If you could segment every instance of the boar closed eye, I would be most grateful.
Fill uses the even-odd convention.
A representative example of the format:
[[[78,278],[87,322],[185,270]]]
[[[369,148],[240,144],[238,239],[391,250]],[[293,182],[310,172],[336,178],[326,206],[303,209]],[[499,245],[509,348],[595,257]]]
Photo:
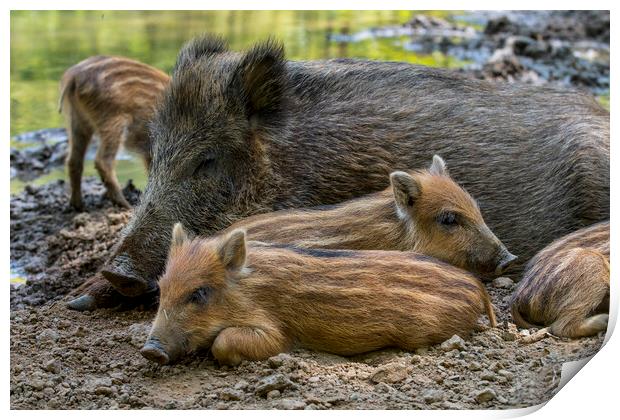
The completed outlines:
[[[193,291],[191,295],[189,295],[187,299],[188,303],[192,303],[202,305],[200,304],[205,304],[208,302],[211,292],[211,288],[204,286],[206,287],[201,287]]]
[[[196,167],[193,173],[194,176],[203,176],[208,174],[213,168],[215,164],[215,158],[211,156],[207,156],[209,157],[204,158]]]

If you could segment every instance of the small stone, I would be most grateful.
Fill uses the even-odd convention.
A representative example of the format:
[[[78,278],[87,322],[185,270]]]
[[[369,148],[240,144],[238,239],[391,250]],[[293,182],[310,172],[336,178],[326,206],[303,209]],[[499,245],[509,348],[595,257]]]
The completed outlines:
[[[311,376],[313,377],[308,378],[308,382],[311,383],[316,383],[320,382],[320,377],[316,376]]]
[[[479,371],[483,368],[482,367],[480,363],[476,361],[472,361],[468,366],[469,370],[474,371]]]
[[[228,388],[223,390],[219,393],[219,398],[226,401],[236,401],[241,400],[241,399],[243,395],[241,391]]]
[[[407,378],[407,369],[404,363],[398,362],[393,362],[378,367],[374,371],[370,376],[371,380],[376,383],[395,383],[400,382]]]
[[[494,372],[487,370],[483,372],[480,377],[482,380],[491,381],[495,381],[497,380],[497,376]]]
[[[279,390],[272,390],[268,392],[266,396],[267,399],[274,399],[280,397],[281,393]]]
[[[441,350],[445,351],[446,352],[453,350],[465,350],[466,346],[465,342],[461,337],[457,335],[453,335],[451,338],[443,342],[440,346]]]
[[[479,403],[484,403],[492,400],[496,398],[497,396],[496,392],[490,388],[486,388],[478,393],[475,397],[476,401]]]
[[[425,402],[425,403],[430,404],[441,401],[444,397],[444,393],[440,390],[430,389],[431,390],[426,390],[422,395],[422,397]]]
[[[53,359],[51,359],[44,364],[44,369],[49,372],[52,373],[57,374],[60,372],[61,368],[60,364],[57,360]]]
[[[109,396],[113,394],[113,391],[111,387],[103,386],[99,386],[95,388],[94,393],[98,395],[102,395]]]
[[[418,355],[422,356],[427,355],[429,350],[428,349],[427,347],[420,347],[415,350],[416,355]]]
[[[249,387],[249,383],[245,380],[241,379],[234,385],[234,389],[239,390],[247,390]]]
[[[291,382],[288,378],[281,374],[275,374],[264,378],[260,381],[256,388],[255,393],[260,396],[267,396],[268,393],[273,390],[277,390],[280,391],[291,388],[296,388],[295,384]]]
[[[270,367],[274,369],[281,367],[286,362],[291,360],[293,358],[289,355],[284,353],[282,353],[275,356],[269,358],[267,361]]]
[[[513,280],[507,277],[498,277],[493,280],[492,283],[493,286],[499,288],[512,288],[514,284]]]
[[[282,410],[301,410],[306,408],[307,404],[303,401],[296,400],[292,399],[282,399],[276,404],[275,408]]]
[[[517,339],[517,335],[515,332],[509,331],[503,331],[502,333],[502,337],[504,340],[505,341],[514,341]]]
[[[504,369],[497,371],[498,375],[499,375],[505,378],[510,381],[513,379],[514,379],[514,374],[511,372],[507,370],[502,370]]]
[[[44,329],[38,336],[37,334],[37,338],[39,341],[48,342],[50,341],[55,342],[60,338],[60,335],[55,331],[51,329]]]

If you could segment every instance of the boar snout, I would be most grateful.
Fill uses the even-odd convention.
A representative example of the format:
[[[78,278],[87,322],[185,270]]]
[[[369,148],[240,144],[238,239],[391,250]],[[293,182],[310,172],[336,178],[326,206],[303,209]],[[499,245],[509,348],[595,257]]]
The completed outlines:
[[[496,267],[494,275],[500,275],[506,271],[518,258],[518,257],[514,255],[507,250],[504,250]]]
[[[105,266],[101,273],[120,293],[126,296],[138,296],[144,294],[155,287],[148,284],[150,283],[143,278],[135,268],[130,257],[126,254],[122,254],[117,256],[109,263]]]
[[[148,339],[144,346],[140,351],[143,357],[153,362],[163,365],[170,363],[170,357],[163,347],[160,341],[156,339]]]

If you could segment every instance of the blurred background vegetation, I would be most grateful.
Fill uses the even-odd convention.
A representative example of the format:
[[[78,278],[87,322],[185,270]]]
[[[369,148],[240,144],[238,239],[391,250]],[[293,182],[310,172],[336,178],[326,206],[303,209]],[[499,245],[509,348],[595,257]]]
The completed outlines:
[[[246,48],[254,42],[272,35],[283,41],[289,58],[296,60],[341,57],[353,57],[413,62],[432,66],[453,67],[463,64],[456,59],[437,53],[425,55],[411,52],[399,47],[398,39],[372,38],[353,43],[330,42],[329,36],[334,33],[351,33],[370,27],[405,23],[416,13],[450,18],[456,12],[438,11],[415,12],[407,11],[12,11],[11,16],[11,135],[36,129],[62,126],[62,118],[57,112],[58,81],[66,68],[92,55],[103,54],[128,56],[169,72],[172,68],[178,51],[184,42],[201,33],[210,32],[224,35],[233,50]]]

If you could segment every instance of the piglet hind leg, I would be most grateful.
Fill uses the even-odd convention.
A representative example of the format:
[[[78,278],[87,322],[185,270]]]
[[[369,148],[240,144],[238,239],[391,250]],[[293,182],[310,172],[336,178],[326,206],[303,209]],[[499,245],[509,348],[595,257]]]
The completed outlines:
[[[239,364],[244,360],[250,360],[254,361],[263,360],[283,352],[289,348],[288,341],[278,330],[274,329],[267,330],[254,327],[230,327],[222,330],[216,338],[211,348],[211,352],[221,365],[235,366]]]
[[[132,208],[123,195],[117,178],[115,169],[116,163],[116,157],[121,145],[125,143],[128,133],[129,121],[123,118],[118,118],[105,127],[100,130],[100,142],[95,159],[95,166],[107,190],[107,194],[110,200],[117,205],[124,208]]]
[[[552,327],[550,329],[553,334],[573,338],[577,338],[591,336],[598,334],[600,332],[604,332],[607,330],[609,314],[598,314],[593,316],[573,322],[565,326],[561,329]]]

